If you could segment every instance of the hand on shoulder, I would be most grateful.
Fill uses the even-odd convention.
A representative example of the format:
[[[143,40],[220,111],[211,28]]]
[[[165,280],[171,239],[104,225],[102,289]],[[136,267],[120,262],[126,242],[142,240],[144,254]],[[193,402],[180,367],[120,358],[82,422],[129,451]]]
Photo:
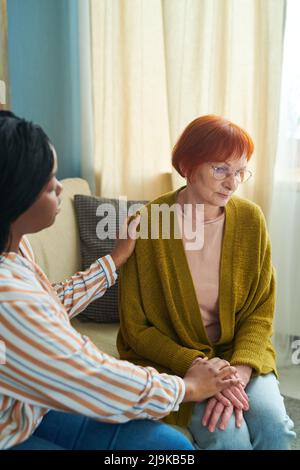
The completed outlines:
[[[137,228],[140,222],[140,215],[136,215],[133,219],[128,217],[120,231],[119,236],[117,240],[114,248],[111,253],[111,256],[115,264],[117,269],[119,268],[126,262],[133,252],[135,247],[137,235]]]

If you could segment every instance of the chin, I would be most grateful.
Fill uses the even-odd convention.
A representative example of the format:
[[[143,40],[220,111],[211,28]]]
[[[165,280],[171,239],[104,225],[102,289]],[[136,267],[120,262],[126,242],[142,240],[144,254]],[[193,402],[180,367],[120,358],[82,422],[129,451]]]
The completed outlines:
[[[47,227],[48,227],[52,226],[55,222],[57,214],[58,213],[56,213]]]
[[[229,197],[227,201],[223,201],[219,203],[219,207],[225,207],[229,200]]]
[[[31,233],[36,233],[41,231],[52,226],[54,223],[56,218],[56,214],[50,219],[52,220],[45,221],[40,225],[33,230],[32,231]]]
[[[230,200],[231,196],[225,196],[225,197],[220,195],[220,194],[215,195],[217,196],[218,204],[220,207],[224,207],[228,202]]]

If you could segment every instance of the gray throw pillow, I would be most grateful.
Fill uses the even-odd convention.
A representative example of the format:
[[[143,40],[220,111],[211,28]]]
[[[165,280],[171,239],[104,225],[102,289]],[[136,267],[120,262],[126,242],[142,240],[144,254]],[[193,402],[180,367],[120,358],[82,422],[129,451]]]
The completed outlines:
[[[136,210],[148,202],[146,201],[120,201],[116,199],[103,198],[84,195],[75,195],[74,201],[79,231],[82,270],[86,269],[97,259],[111,253],[115,243],[115,236],[119,231],[119,226],[126,217],[129,208]],[[81,321],[91,321],[103,323],[111,323],[119,321],[118,306],[118,279],[115,284],[107,290],[104,296],[91,303],[78,317]]]

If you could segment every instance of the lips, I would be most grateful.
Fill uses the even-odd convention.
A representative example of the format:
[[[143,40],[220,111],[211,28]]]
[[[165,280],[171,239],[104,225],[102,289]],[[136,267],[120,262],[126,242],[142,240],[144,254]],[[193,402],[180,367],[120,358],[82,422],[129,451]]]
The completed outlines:
[[[229,198],[230,196],[230,194],[227,194],[217,193],[220,197],[225,198]]]

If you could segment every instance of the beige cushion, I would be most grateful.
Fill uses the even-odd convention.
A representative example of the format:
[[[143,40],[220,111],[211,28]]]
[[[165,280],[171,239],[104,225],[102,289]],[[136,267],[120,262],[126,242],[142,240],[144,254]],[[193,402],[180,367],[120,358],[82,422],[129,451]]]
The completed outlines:
[[[84,180],[79,178],[71,178],[60,181],[63,185],[62,200],[61,210],[56,219],[54,225],[38,233],[28,236],[30,242],[34,252],[37,264],[42,268],[52,282],[57,282],[62,281],[69,277],[81,269],[80,248],[79,236],[73,201],[74,194],[81,194],[90,195],[91,193],[88,183]]]

